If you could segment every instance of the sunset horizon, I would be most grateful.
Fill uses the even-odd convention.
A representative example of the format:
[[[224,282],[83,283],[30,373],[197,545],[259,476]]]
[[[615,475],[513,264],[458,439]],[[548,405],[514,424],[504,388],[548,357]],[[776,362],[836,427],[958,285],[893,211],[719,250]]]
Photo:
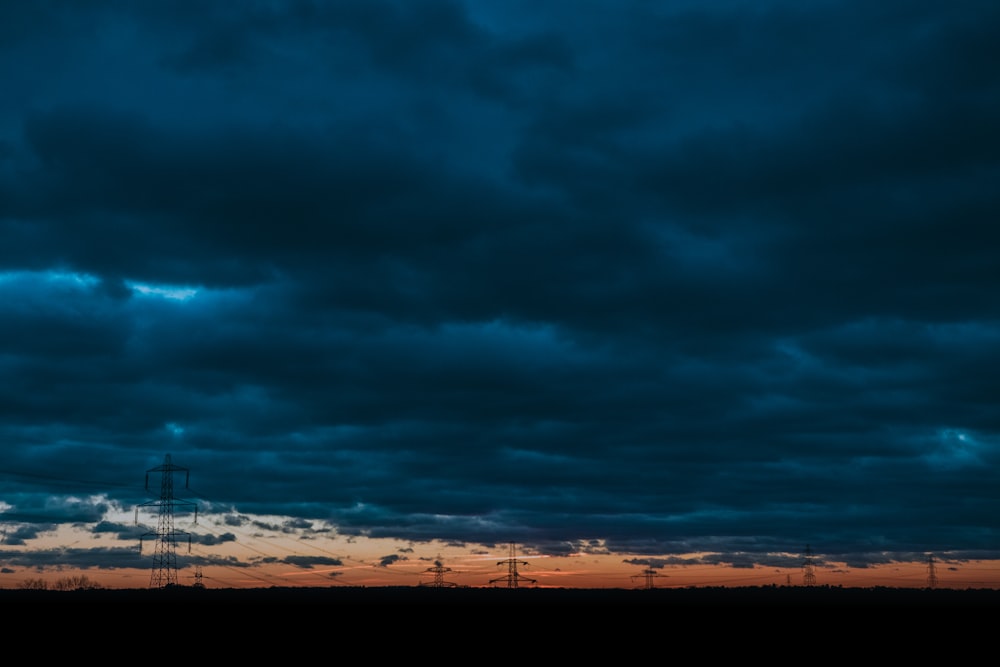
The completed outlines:
[[[585,589],[791,588],[1000,589],[1000,224],[1000,39],[1000,3],[837,0],[550,0],[207,0],[161,3],[48,1],[0,3],[0,523],[0,589],[11,591],[397,587]]]

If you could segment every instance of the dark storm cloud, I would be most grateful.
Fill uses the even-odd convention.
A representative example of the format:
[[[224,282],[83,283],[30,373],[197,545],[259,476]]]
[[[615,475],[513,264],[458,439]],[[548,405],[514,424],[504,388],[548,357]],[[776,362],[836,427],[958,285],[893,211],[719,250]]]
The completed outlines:
[[[154,499],[165,452],[191,472],[190,486],[176,492],[225,514],[226,526],[269,534],[323,533],[491,544],[516,541],[547,553],[604,552],[657,556],[711,551],[736,568],[811,544],[849,563],[875,562],[886,552],[991,551],[996,545],[998,426],[993,378],[997,377],[998,171],[996,7],[985,2],[690,3],[408,3],[331,2],[9,5],[0,10],[7,102],[0,110],[0,424],[8,545],[35,538],[34,525],[101,521],[108,510]],[[205,525],[205,545],[237,539]]]
[[[334,558],[320,557],[289,556],[282,561],[302,568],[308,569],[318,566],[327,566],[331,565],[336,566],[342,565],[341,560]]]
[[[402,561],[408,560],[408,558],[404,556],[397,554],[391,554],[380,558],[378,562],[378,566],[383,567],[388,567],[393,564]]]

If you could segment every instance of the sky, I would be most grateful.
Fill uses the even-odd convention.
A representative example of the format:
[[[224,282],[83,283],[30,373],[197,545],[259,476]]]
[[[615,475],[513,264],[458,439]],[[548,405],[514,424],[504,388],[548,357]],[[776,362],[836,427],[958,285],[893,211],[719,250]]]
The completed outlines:
[[[991,0],[662,0],[277,0],[156,2],[43,0],[0,3],[0,588],[81,575],[107,586],[150,586],[158,546],[174,544],[183,583],[198,574],[214,586],[420,584],[437,572],[466,585],[503,584],[512,569],[529,584],[565,586],[798,583],[813,565],[817,583],[866,582],[923,586],[935,561],[940,583],[1000,587],[1000,124],[1000,5]]]

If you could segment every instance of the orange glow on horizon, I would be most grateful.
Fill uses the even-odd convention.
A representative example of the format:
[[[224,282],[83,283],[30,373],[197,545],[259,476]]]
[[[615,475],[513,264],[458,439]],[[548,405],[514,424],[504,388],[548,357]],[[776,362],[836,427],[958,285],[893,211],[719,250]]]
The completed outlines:
[[[526,586],[596,589],[719,587],[803,586],[805,577],[801,567],[756,566],[743,568],[709,562],[715,554],[696,554],[660,556],[577,552],[566,555],[509,553],[496,548],[485,549],[470,545],[379,540],[332,534],[307,540],[287,534],[261,535],[257,533],[238,539],[177,549],[177,584],[224,588],[355,586],[416,586],[433,584],[436,575],[451,585],[466,587],[499,587],[511,573],[510,560],[516,561],[514,570]],[[74,577],[103,588],[146,588],[152,584],[153,545],[148,543],[140,554],[135,545],[107,534],[91,535],[85,529],[65,527],[33,540],[31,545],[0,544],[0,556],[5,566],[0,575],[0,588],[16,588],[43,583],[53,588]],[[928,588],[928,568],[926,562],[896,563],[859,568],[817,557],[814,572],[816,586]],[[941,558],[936,561],[936,588],[1000,588],[1000,561],[957,561]],[[104,566],[72,567],[88,546],[98,554],[110,554]],[[645,564],[658,562],[671,564],[652,567]]]

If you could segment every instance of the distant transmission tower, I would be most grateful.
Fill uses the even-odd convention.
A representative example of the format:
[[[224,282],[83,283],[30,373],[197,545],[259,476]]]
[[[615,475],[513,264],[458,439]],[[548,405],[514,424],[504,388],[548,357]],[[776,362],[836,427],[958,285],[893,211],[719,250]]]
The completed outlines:
[[[932,589],[937,586],[938,580],[936,573],[935,562],[933,555],[928,555],[927,574],[927,587]]]
[[[197,505],[192,502],[176,499],[173,492],[173,473],[183,471],[185,475],[185,488],[188,488],[189,470],[171,464],[171,456],[167,454],[163,465],[147,470],[145,488],[149,491],[149,472],[161,472],[160,498],[137,506],[135,510],[137,525],[139,507],[158,507],[158,523],[156,532],[148,532],[141,536],[139,549],[141,554],[143,537],[156,536],[153,570],[151,574],[150,588],[160,588],[178,584],[177,571],[176,548],[178,536],[187,536],[190,551],[190,534],[174,530],[174,508],[194,508],[194,522],[197,523]]]
[[[524,561],[517,561],[515,553],[515,546],[512,542],[510,545],[510,556],[507,560],[498,561],[497,566],[505,564],[508,566],[508,574],[504,577],[491,579],[489,583],[493,584],[498,582],[507,581],[507,588],[519,588],[519,581],[524,581],[532,584],[537,583],[536,580],[524,577],[518,573],[517,568],[518,564],[525,565],[529,564]]]
[[[642,588],[647,589],[655,589],[654,578],[667,575],[661,575],[651,567],[644,570],[642,574],[644,581]],[[633,575],[631,579],[635,580],[639,575]]]
[[[806,586],[812,586],[816,584],[816,578],[814,570],[814,562],[811,556],[811,547],[807,544],[806,554],[806,558],[803,565],[803,584]]]
[[[444,576],[445,573],[451,571],[451,569],[443,566],[439,556],[435,563],[434,567],[425,570],[434,574],[433,582],[421,582],[419,586],[428,586],[440,588],[448,587],[449,588],[453,588],[459,586],[455,583],[445,581]]]

